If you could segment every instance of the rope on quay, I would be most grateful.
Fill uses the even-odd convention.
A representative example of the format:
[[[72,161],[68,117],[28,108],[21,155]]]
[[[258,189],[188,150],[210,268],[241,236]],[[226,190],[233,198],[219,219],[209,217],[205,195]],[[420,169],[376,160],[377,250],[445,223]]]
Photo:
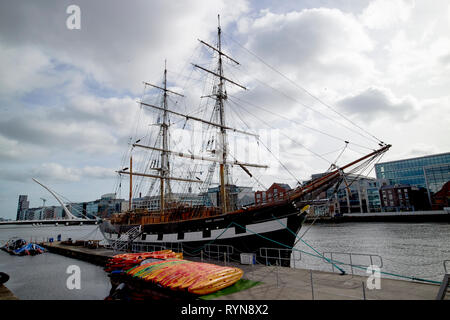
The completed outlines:
[[[233,224],[260,237],[284,247],[315,257],[319,258],[323,260],[324,257],[319,255],[313,254],[290,246],[274,240],[264,236],[251,230],[247,228],[242,226],[235,222],[231,222],[231,224]],[[380,271],[381,274],[402,278],[414,281],[419,281],[431,283],[440,285],[442,283],[439,281],[437,281],[402,275],[393,273]],[[343,264],[345,265],[346,263],[330,259],[329,261],[330,263]],[[366,270],[367,269],[361,266],[350,264],[347,265],[364,270]]]
[[[318,254],[324,259],[330,263],[339,270],[340,270],[342,275],[345,275],[346,273],[343,269],[339,268],[336,264],[333,263],[327,258],[321,254],[315,249],[311,246],[305,241],[302,238],[298,237],[298,235],[291,230],[279,220],[279,219],[272,215],[272,217],[276,219],[279,224],[280,224],[284,227],[299,240],[301,241]]]

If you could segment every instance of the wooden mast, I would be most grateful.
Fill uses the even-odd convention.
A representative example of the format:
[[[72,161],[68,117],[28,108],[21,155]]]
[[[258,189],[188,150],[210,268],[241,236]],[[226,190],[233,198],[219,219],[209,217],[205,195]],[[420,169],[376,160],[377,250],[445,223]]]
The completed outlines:
[[[226,145],[226,131],[222,126],[220,129],[221,134],[222,160],[220,164],[220,188],[222,209],[222,213],[226,213],[228,211],[227,204],[227,197],[226,186],[228,183],[228,171],[226,165],[227,150]],[[220,53],[219,56],[218,65],[219,83],[217,98],[217,102],[219,107],[219,113],[220,125],[225,126],[225,121],[224,106],[223,101],[226,97],[224,95],[223,69],[222,62],[222,56]],[[220,15],[218,15],[218,51],[221,52],[221,36],[220,19]]]
[[[132,157],[130,154],[130,182],[129,199],[129,209],[131,212],[132,208],[132,194],[133,196],[132,189],[132,178],[133,174],[132,167]]]
[[[140,102],[141,105],[150,106],[159,110],[163,111],[162,123],[160,124],[161,128],[162,142],[161,148],[152,148],[155,150],[161,152],[161,164],[160,168],[148,168],[151,170],[158,170],[160,175],[155,175],[143,173],[134,173],[135,176],[139,176],[152,178],[156,178],[160,180],[160,215],[164,216],[165,205],[167,201],[167,194],[170,198],[171,193],[170,180],[174,180],[188,182],[202,182],[202,181],[179,178],[169,176],[170,170],[169,160],[168,157],[171,152],[168,149],[168,117],[169,113],[177,113],[168,109],[167,98],[169,93],[184,97],[184,95],[178,93],[167,89],[167,71],[166,62],[165,62],[163,87],[158,86],[144,81],[144,85],[148,85],[163,91],[163,106],[160,107]],[[132,159],[130,157],[130,173],[124,170],[116,171],[121,174],[130,174],[130,211],[132,204],[132,172],[131,163]],[[132,147],[138,146],[140,147],[151,148],[151,147],[136,144],[141,140],[138,140]]]
[[[168,154],[166,151],[168,148],[168,140],[167,133],[168,129],[167,120],[167,73],[166,62],[165,60],[164,78],[164,82],[163,109],[164,107],[163,116],[163,123],[161,124],[162,132],[162,142],[161,163],[161,167],[160,176],[161,174],[160,183],[160,213],[162,217],[164,215],[165,205],[165,189],[167,188],[169,195],[170,193],[170,187],[169,180],[167,180],[167,186],[165,186],[165,179],[169,171]]]
[[[229,207],[227,201],[227,194],[226,187],[229,182],[229,172],[227,162],[227,147],[226,130],[229,129],[225,124],[224,102],[227,98],[226,92],[224,86],[225,82],[229,82],[234,85],[238,86],[245,90],[245,87],[229,79],[224,77],[223,72],[222,56],[224,56],[234,63],[239,64],[238,62],[222,52],[221,43],[221,38],[220,15],[218,15],[218,41],[217,48],[199,39],[201,43],[218,53],[218,71],[216,72],[211,71],[195,64],[194,66],[219,78],[219,82],[216,95],[212,95],[216,97],[216,107],[219,112],[219,122],[218,127],[220,127],[220,135],[219,140],[221,144],[221,155],[219,171],[220,179],[220,192],[222,212],[223,213],[229,212]]]

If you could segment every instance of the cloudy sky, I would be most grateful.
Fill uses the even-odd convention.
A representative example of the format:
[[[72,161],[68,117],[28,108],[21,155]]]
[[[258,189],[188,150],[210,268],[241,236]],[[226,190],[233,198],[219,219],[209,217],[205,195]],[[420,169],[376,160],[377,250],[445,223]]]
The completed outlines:
[[[116,178],[114,171],[120,168],[130,140],[139,136],[136,120],[148,126],[155,119],[134,102],[143,98],[143,81],[161,84],[165,58],[168,64],[169,86],[185,94],[185,99],[171,100],[173,109],[184,112],[204,106],[198,96],[208,93],[199,83],[210,78],[192,67],[191,62],[212,68],[207,48],[202,48],[197,38],[215,44],[217,13],[221,15],[224,50],[241,62],[238,67],[226,61],[225,71],[228,76],[247,87],[247,92],[228,84],[230,125],[256,131],[269,127],[276,132],[275,159],[264,159],[276,168],[256,174],[264,185],[275,181],[295,184],[295,179],[306,180],[311,174],[326,170],[339,154],[347,141],[351,142],[340,161],[352,159],[377,146],[376,138],[394,145],[382,160],[390,160],[450,151],[450,3],[446,0],[341,0],[249,1],[243,0],[209,1],[28,1],[0,1],[0,217],[15,218],[18,194],[29,194],[32,206],[42,205],[41,197],[48,199],[47,204],[57,204],[45,191],[30,179],[37,178],[73,201],[90,201],[115,190]],[[67,6],[77,4],[81,10],[80,30],[67,29]],[[144,97],[151,103],[157,103],[158,94],[147,90]],[[121,197],[128,198],[124,190]]]

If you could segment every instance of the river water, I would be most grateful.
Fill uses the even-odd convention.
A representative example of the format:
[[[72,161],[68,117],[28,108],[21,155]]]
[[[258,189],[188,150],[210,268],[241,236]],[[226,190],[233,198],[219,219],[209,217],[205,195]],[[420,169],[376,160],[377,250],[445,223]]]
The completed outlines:
[[[432,280],[441,281],[444,273],[443,260],[450,260],[450,223],[361,223],[350,223],[304,225],[298,234],[305,242],[299,241],[295,247],[295,256],[300,259],[295,262],[295,267],[326,271],[332,271],[332,266],[323,259],[319,258],[314,249],[321,254],[325,252],[334,252],[333,259],[342,262],[350,262],[348,253],[373,254],[372,263],[376,265],[382,265],[381,272]],[[74,300],[81,299],[93,300],[104,299],[108,294],[111,287],[108,277],[101,267],[85,262],[50,253],[34,256],[15,257],[0,250],[0,270],[10,275],[10,280],[5,284],[19,299],[70,299]],[[28,241],[41,241],[51,237],[56,238],[60,234],[63,240],[68,238],[77,239],[103,239],[97,225],[77,226],[46,226],[0,226],[0,245],[13,236],[21,237]],[[68,290],[66,283],[67,278],[71,275],[66,272],[70,265],[80,266],[81,276],[81,289]],[[354,265],[370,265],[369,256],[353,255],[351,260]],[[355,274],[367,275],[364,269],[353,268]],[[342,266],[348,273],[352,272],[350,266]],[[382,277],[393,277],[383,273]],[[381,256],[381,260],[376,256]]]
[[[111,287],[109,279],[102,267],[86,262],[51,253],[46,253],[34,256],[13,256],[0,250],[0,271],[7,273],[10,277],[6,285],[19,299],[28,300],[34,299],[47,300],[100,300],[108,296]],[[76,226],[53,225],[31,226],[11,226],[0,226],[0,246],[11,237],[21,237],[28,241],[41,241],[52,237],[56,240],[57,236],[61,234],[62,239],[99,239],[103,238],[96,225]],[[68,267],[76,264],[80,269],[80,289],[68,289],[67,282],[72,273],[67,273]]]
[[[305,234],[302,239],[307,243],[299,241],[295,248],[301,251],[311,252],[318,256],[310,247],[316,249],[319,253],[328,252],[334,252],[333,259],[340,262],[349,263],[350,259],[348,253],[357,253],[378,255],[382,258],[373,255],[372,260],[373,265],[381,266],[382,277],[401,279],[401,277],[392,277],[386,273],[391,273],[405,276],[437,281],[442,281],[445,272],[443,264],[443,260],[450,260],[450,223],[358,223],[319,224],[314,225],[308,230],[309,225],[304,225],[300,231],[299,236]],[[319,258],[300,252],[300,260],[295,262],[297,267],[326,271],[332,271],[332,265]],[[352,260],[353,265],[367,266],[371,264],[368,256],[353,255]],[[366,270],[362,268],[353,268],[354,274],[367,275]],[[353,270],[348,266],[341,266],[348,274]],[[336,254],[341,251],[346,254]],[[330,253],[325,256],[330,259]],[[450,262],[447,267],[450,271]]]

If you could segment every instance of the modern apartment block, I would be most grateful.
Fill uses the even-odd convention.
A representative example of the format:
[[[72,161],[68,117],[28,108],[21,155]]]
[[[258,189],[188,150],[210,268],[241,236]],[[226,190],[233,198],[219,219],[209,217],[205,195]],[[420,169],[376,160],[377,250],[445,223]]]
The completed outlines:
[[[26,195],[19,195],[18,205],[17,210],[16,220],[23,220],[23,214],[25,211],[25,210],[29,208],[29,201],[27,200],[28,196]]]
[[[439,191],[450,179],[450,152],[448,153],[437,154],[400,160],[379,163],[375,165],[375,171],[378,179],[384,179],[388,180],[390,185],[408,185],[427,189],[428,196],[430,204],[433,203],[433,195]]]

